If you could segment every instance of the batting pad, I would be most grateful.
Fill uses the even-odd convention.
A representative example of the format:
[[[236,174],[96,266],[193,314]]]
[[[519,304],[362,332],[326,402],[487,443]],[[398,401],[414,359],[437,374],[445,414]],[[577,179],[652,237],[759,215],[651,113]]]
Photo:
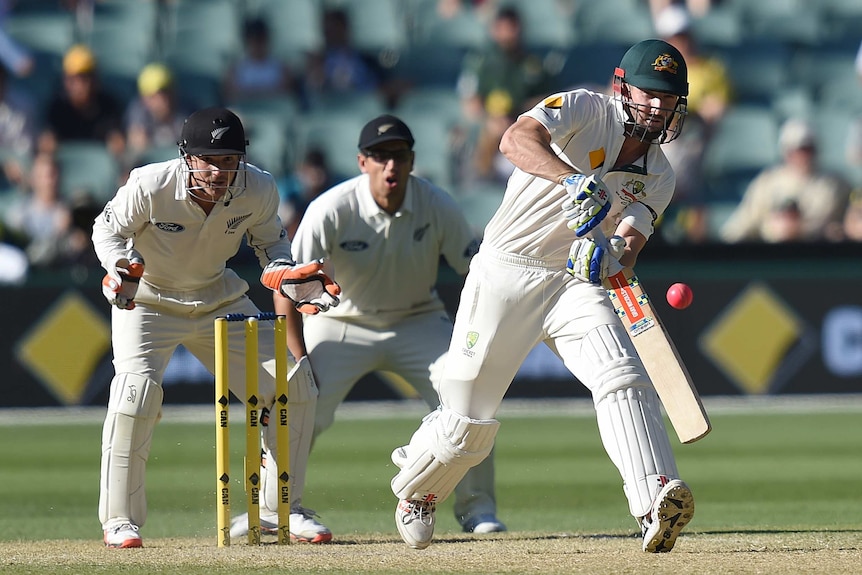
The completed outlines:
[[[163,394],[161,386],[151,379],[132,373],[122,373],[115,376],[111,383],[110,399],[102,433],[102,448],[99,516],[104,529],[111,520],[120,519],[130,521],[139,527],[144,525],[147,512],[145,488],[145,471],[150,449],[153,430],[160,417]]]
[[[484,460],[492,450],[499,425],[497,420],[476,420],[464,417],[448,409],[442,408],[426,416],[408,444],[395,450],[392,455],[392,461],[402,470],[392,479],[391,486],[394,494],[400,499],[422,500],[432,502],[442,502],[450,495],[469,469]]]
[[[318,394],[318,390],[308,358],[304,355],[288,373],[288,413],[290,433],[290,485],[291,509],[299,505],[303,494],[308,460],[314,426],[314,417]],[[272,423],[263,427],[262,443],[265,454],[265,462],[261,469],[262,487],[260,492],[262,506],[273,513],[277,512],[279,497],[278,471],[276,464],[276,431],[278,426]]]
[[[628,499],[631,514],[638,519],[650,512],[653,501],[660,490],[669,480],[679,478],[674,458],[664,425],[657,395],[651,387],[629,387],[608,394],[596,404],[598,427],[603,444],[610,458],[619,470],[624,482],[624,491]]]

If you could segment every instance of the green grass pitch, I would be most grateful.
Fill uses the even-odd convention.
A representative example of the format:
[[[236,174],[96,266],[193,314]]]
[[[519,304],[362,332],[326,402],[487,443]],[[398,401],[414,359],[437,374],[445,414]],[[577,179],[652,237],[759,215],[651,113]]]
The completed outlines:
[[[326,546],[293,545],[288,552],[267,544],[259,553],[301,553],[310,572],[340,572],[340,560],[350,561],[343,573],[412,572],[412,566],[360,562],[363,546],[380,554],[418,558],[444,554],[415,572],[462,572],[446,566],[451,554],[479,560],[484,545],[498,544],[515,554],[523,543],[538,553],[527,565],[539,565],[564,545],[577,548],[561,565],[561,572],[601,572],[609,557],[631,557],[633,573],[644,568],[639,545],[618,476],[601,447],[591,409],[582,403],[551,402],[520,409],[501,409],[496,454],[497,493],[500,518],[509,526],[509,534],[484,538],[460,534],[449,500],[439,507],[435,544],[426,552],[410,551],[400,541],[393,525],[394,498],[388,484],[396,469],[388,457],[393,448],[407,442],[423,413],[418,406],[389,405],[377,411],[344,410],[333,427],[320,437],[312,452],[304,501],[334,533],[334,544]],[[149,517],[143,530],[145,550],[104,550],[97,515],[101,410],[74,419],[61,411],[0,411],[0,570],[7,574],[97,572],[110,572],[122,560],[127,573],[171,573],[178,568],[166,550],[188,547],[182,573],[222,573],[218,554],[250,553],[243,539],[227,550],[215,550],[214,407],[199,406],[168,411],[156,430],[147,475]],[[696,517],[666,561],[680,561],[683,556],[720,559],[724,549],[753,553],[752,547],[784,554],[833,552],[833,559],[862,565],[862,450],[859,431],[862,420],[862,399],[852,397],[831,402],[776,407],[763,400],[759,408],[737,409],[710,403],[714,431],[700,442],[681,446],[670,431],[681,475],[691,486],[696,498]],[[242,454],[244,447],[241,405],[231,405],[232,513],[243,511]],[[85,558],[52,571],[56,563],[38,549],[76,548]],[[473,573],[519,572],[524,565],[490,559],[463,571]],[[159,548],[166,566],[126,559]],[[568,571],[572,557],[593,555],[605,561]],[[735,572],[727,554],[723,568],[703,566],[690,572]],[[756,571],[752,562],[752,572],[792,572],[785,556],[784,569]],[[662,572],[661,565],[648,563],[650,572]],[[313,565],[332,553],[319,571]],[[556,572],[552,564],[534,572]],[[195,571],[198,554],[203,564]],[[353,558],[338,558],[345,551]]]

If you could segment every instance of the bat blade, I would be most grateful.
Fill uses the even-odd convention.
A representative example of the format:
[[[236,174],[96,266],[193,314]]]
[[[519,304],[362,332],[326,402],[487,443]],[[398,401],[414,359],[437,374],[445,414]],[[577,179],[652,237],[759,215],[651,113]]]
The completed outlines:
[[[709,418],[694,384],[679,354],[633,270],[627,268],[608,277],[604,284],[614,308],[632,340],[681,443],[691,443],[704,437],[712,430]]]

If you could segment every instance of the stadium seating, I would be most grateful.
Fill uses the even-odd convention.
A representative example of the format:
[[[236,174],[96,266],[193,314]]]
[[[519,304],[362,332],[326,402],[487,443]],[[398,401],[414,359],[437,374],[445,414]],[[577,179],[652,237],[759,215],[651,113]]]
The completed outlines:
[[[649,11],[645,3],[622,0],[604,0],[596,2],[580,2],[574,17],[575,31],[575,38],[578,43],[612,43],[631,44],[656,36]],[[624,18],[620,16],[626,14]]]
[[[70,198],[79,193],[85,192],[91,195],[99,202],[106,201],[114,195],[118,188],[119,166],[116,160],[102,143],[82,141],[69,141],[61,144],[57,151],[57,158],[61,172],[61,192],[65,197]]]
[[[481,48],[488,40],[486,26],[473,9],[463,8],[458,14],[451,18],[445,19],[437,12],[435,0],[421,2],[411,12],[410,18],[411,34],[411,43],[417,43],[426,45],[435,44],[455,47],[464,50]],[[429,56],[434,53],[430,51]]]
[[[407,44],[407,18],[403,3],[399,0],[362,0],[358,2],[354,0],[328,0],[327,6],[343,8],[347,13],[351,28],[351,38],[355,47],[361,51],[368,53],[375,53],[386,50],[399,50]]]
[[[249,16],[263,16],[271,26],[273,52],[301,71],[307,53],[323,45],[321,19],[324,9],[338,6],[348,11],[355,45],[378,56],[390,75],[410,87],[391,110],[405,119],[416,134],[416,171],[449,188],[453,187],[450,130],[465,128],[456,87],[465,52],[486,45],[488,29],[483,8],[466,1],[452,19],[440,16],[438,0],[172,0],[104,0],[94,3],[92,27],[55,0],[16,1],[4,24],[9,35],[32,51],[37,71],[26,78],[10,78],[11,84],[28,90],[41,110],[60,84],[62,55],[75,41],[89,43],[98,57],[104,86],[126,101],[135,95],[137,74],[146,63],[159,59],[172,67],[181,101],[194,108],[224,103],[220,84],[229,62],[241,52],[242,23]],[[715,231],[754,174],[777,159],[777,132],[780,122],[790,117],[809,117],[828,138],[825,163],[862,185],[861,173],[844,162],[843,147],[849,122],[862,114],[862,91],[853,62],[862,39],[862,0],[724,0],[694,20],[694,34],[703,52],[722,58],[735,89],[734,98],[705,155],[706,199],[715,209],[709,225]],[[655,35],[646,1],[637,0],[501,0],[497,6],[512,5],[522,13],[526,45],[557,59],[557,90],[586,86],[606,89],[614,68],[630,44]],[[248,125],[251,160],[278,175],[288,173],[309,147],[321,147],[339,177],[356,175],[356,139],[363,123],[388,109],[376,94],[314,96],[306,109],[293,100],[236,103],[234,107]],[[117,167],[104,151],[85,150],[77,145],[62,148],[61,159],[68,168],[63,189],[87,185],[102,195],[116,190]],[[491,189],[449,189],[460,198],[481,227],[501,199],[502,186]],[[150,150],[137,161],[153,161],[176,157],[175,147]]]
[[[323,44],[322,25],[323,6],[319,0],[291,0],[289,11],[285,10],[284,0],[249,0],[248,9],[248,16],[258,16],[264,18],[270,27],[271,39],[271,49],[273,54],[284,59],[287,63],[297,69],[301,69],[305,62],[307,53],[318,50]]]
[[[481,234],[489,221],[501,204],[505,187],[497,184],[491,185],[486,184],[482,185],[475,185],[458,197],[458,202],[468,221],[477,234]]]
[[[724,200],[738,198],[741,190],[749,180],[761,170],[773,164],[778,158],[778,120],[770,107],[754,105],[738,105],[729,109],[719,125],[705,153],[703,169],[705,176],[711,181],[707,191],[711,199]]]

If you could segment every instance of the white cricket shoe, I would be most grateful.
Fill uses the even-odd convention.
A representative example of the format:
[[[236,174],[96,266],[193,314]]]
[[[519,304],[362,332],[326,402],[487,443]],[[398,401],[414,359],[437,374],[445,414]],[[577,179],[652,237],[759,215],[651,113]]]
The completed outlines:
[[[681,531],[691,520],[694,514],[694,500],[690,489],[682,480],[674,479],[664,486],[657,496],[649,515],[641,520],[641,525],[643,536],[643,551],[654,553],[668,552],[673,548],[676,540]]]
[[[415,549],[424,549],[428,547],[432,540],[434,530],[436,505],[432,503],[414,500],[399,500],[395,513],[396,526],[401,537],[409,546]]]
[[[463,531],[467,533],[483,534],[487,534],[507,531],[507,527],[492,514],[483,514],[467,519],[462,525]]]
[[[290,523],[289,527],[291,539],[295,541],[310,543],[325,543],[331,541],[332,537],[331,531],[326,527],[314,519],[316,515],[315,511],[302,507],[294,507],[291,511],[289,519]],[[262,532],[269,533],[276,533],[277,525],[262,517],[261,520],[261,526]]]
[[[316,513],[312,510],[301,507],[294,507],[289,518],[290,537],[293,541],[312,543],[325,543],[331,541],[332,535],[329,529],[314,519]],[[244,537],[248,532],[248,514],[244,513],[232,519],[230,529],[230,538]],[[276,535],[278,531],[278,515],[267,512],[261,514],[261,534]]]
[[[143,546],[138,526],[128,522],[104,530],[104,542],[107,548],[140,548]]]

